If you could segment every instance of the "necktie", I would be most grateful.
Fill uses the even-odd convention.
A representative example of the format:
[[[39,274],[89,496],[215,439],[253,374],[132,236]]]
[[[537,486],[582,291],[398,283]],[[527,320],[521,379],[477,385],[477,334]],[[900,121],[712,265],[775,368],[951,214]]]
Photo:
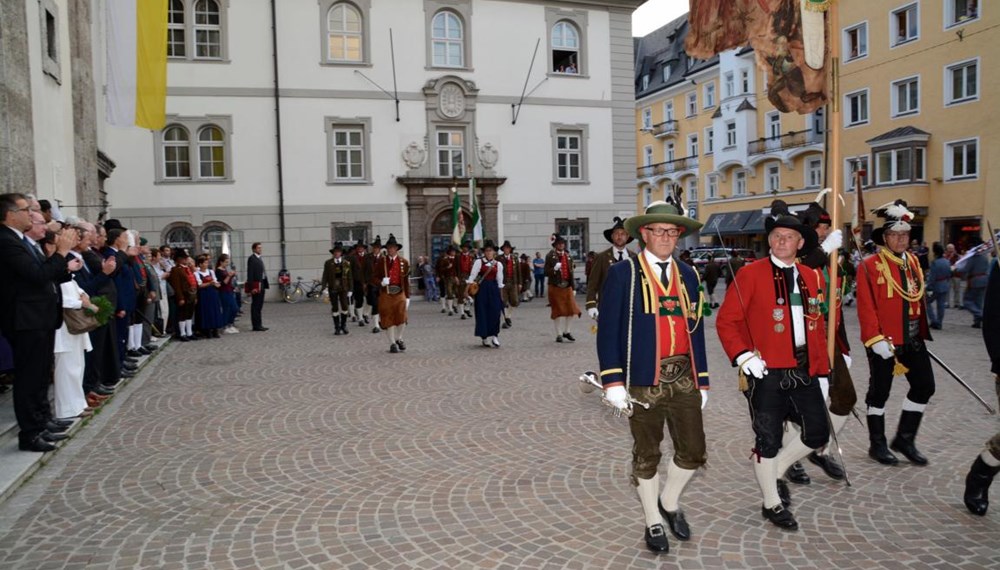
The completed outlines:
[[[32,253],[38,262],[42,262],[44,258],[35,245],[31,242],[27,236],[23,236],[22,240],[24,243]]]
[[[623,259],[623,254],[622,250],[617,252],[618,256],[617,261],[622,261]]]
[[[660,280],[666,290],[669,288],[669,282],[668,269],[670,265],[670,261],[666,262],[657,262],[661,269]]]

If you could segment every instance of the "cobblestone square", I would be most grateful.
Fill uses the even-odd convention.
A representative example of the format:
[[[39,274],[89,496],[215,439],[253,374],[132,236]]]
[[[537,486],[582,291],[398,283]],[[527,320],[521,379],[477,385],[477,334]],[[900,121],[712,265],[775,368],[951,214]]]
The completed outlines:
[[[748,459],[752,442],[747,409],[714,331],[714,316],[707,320],[712,387],[705,417],[710,462],[689,485],[681,501],[694,534],[690,543],[671,542],[671,553],[658,558],[644,549],[641,507],[628,481],[630,442],[626,420],[613,417],[594,394],[581,394],[576,379],[583,370],[596,369],[595,338],[585,317],[572,323],[576,344],[556,344],[543,298],[520,306],[499,350],[481,347],[471,322],[440,314],[438,306],[414,297],[404,353],[388,355],[386,339],[352,323],[349,336],[334,336],[326,304],[268,304],[263,313],[269,332],[226,335],[222,339],[172,345],[0,509],[0,567],[7,569],[86,568],[214,569],[523,568],[1000,568],[1000,494],[986,518],[972,517],[961,503],[965,472],[985,441],[1000,424],[940,369],[934,369],[938,387],[917,442],[931,465],[882,467],[867,458],[867,429],[852,419],[841,438],[852,488],[831,480],[806,462],[813,484],[791,488],[800,532],[784,533],[760,518],[760,499]],[[967,312],[951,311],[931,348],[993,404],[996,398],[982,341]],[[868,378],[853,310],[848,312],[848,332],[856,353],[852,370],[862,402]],[[894,428],[906,386],[901,379],[887,406],[887,424]]]

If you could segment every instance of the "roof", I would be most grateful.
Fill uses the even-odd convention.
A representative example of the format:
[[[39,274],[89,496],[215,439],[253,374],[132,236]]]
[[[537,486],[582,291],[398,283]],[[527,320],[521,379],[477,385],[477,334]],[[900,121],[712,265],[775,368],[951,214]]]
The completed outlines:
[[[881,143],[909,137],[926,138],[930,138],[930,133],[912,126],[904,126],[882,134],[866,141],[870,145],[874,143]]]
[[[745,98],[741,103],[736,110],[737,112],[747,110],[757,110],[753,105],[749,100],[750,99]]]
[[[643,37],[633,38],[634,50],[634,65],[635,97],[639,98],[684,82],[688,76],[718,64],[718,55],[706,60],[700,60],[688,57],[684,49],[684,43],[689,30],[687,13]],[[642,76],[649,74],[649,82],[645,89],[642,85]],[[670,76],[663,78],[663,68],[670,65]]]

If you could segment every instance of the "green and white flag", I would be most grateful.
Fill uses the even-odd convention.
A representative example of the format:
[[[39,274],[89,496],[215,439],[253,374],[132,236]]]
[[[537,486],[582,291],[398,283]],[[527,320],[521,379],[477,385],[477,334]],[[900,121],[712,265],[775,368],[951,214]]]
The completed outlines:
[[[460,197],[457,189],[453,187],[452,189],[453,199],[453,213],[452,217],[453,221],[453,226],[452,241],[456,246],[460,246],[462,239],[466,232],[465,224],[461,209]]]
[[[472,239],[475,244],[481,245],[484,237],[483,227],[477,198],[475,190],[475,180],[470,171],[469,186],[469,193],[470,207],[472,214]]]

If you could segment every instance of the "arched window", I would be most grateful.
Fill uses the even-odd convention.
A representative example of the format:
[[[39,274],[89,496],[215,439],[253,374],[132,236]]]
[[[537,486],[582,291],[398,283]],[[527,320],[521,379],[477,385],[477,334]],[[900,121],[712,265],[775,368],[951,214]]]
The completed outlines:
[[[195,23],[194,27],[195,39],[195,57],[206,59],[222,59],[222,53],[221,47],[222,43],[221,35],[222,25],[219,7],[215,0],[198,0],[194,7]]]
[[[189,133],[184,127],[177,125],[170,125],[163,132],[163,171],[165,179],[191,179],[189,148]]]
[[[354,6],[345,2],[334,5],[329,11],[327,24],[328,36],[328,59],[332,61],[343,61],[358,62],[363,61],[363,38],[362,15]]]
[[[551,39],[553,72],[559,73],[580,74],[580,34],[576,27],[568,21],[559,21],[553,26]]]
[[[176,57],[181,58],[185,57],[186,53],[185,20],[185,8],[182,0],[170,0],[168,11],[168,34],[167,53],[168,57]]]
[[[433,65],[441,67],[464,67],[464,39],[462,23],[459,17],[454,12],[443,10],[434,15],[432,22],[432,49]]]
[[[193,250],[195,245],[195,235],[191,227],[185,224],[173,226],[166,231],[164,236],[163,243],[170,246],[173,250],[186,249],[190,254]]]
[[[201,234],[201,242],[200,252],[210,253],[211,265],[213,267],[220,254],[224,253],[232,256],[231,229],[218,223],[214,223],[205,227]]]
[[[225,163],[225,140],[223,131],[218,127],[210,125],[202,128],[198,134],[199,174],[201,178],[226,178]]]

